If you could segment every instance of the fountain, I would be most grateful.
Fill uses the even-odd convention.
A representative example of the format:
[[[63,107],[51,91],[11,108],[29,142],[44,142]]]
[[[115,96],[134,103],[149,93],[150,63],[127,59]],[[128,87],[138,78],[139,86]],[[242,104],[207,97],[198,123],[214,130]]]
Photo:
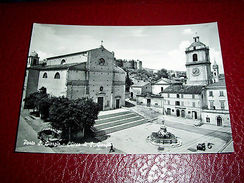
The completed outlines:
[[[159,131],[157,132],[152,132],[151,136],[147,137],[149,138],[147,139],[155,145],[163,145],[161,144],[165,145],[170,146],[176,146],[174,145],[179,146],[181,143],[180,139],[179,141],[178,139],[175,135],[167,131],[167,130],[166,126],[162,125],[164,126],[161,126]]]

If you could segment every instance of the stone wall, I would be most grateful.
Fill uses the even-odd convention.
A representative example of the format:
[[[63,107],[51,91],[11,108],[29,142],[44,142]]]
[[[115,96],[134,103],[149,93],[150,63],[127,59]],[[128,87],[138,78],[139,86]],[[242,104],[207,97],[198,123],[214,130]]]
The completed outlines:
[[[47,89],[47,93],[49,94],[57,97],[61,96],[65,96],[66,98],[67,92],[67,88],[66,84],[67,76],[67,70],[49,70],[45,71],[40,71],[38,87],[38,89],[42,87],[48,88]],[[60,75],[60,79],[55,79],[54,77],[56,73],[59,73]],[[43,78],[44,73],[47,73],[47,78]]]

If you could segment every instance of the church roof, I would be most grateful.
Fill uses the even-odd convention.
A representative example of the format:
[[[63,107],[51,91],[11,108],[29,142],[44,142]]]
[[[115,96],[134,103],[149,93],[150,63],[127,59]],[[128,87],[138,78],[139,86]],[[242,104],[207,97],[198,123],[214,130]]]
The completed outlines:
[[[51,65],[38,65],[29,67],[28,69],[41,70],[63,70],[76,66],[80,66],[80,65],[84,67],[80,68],[80,69],[84,70],[83,69],[85,70],[85,63],[87,62],[82,62],[84,63],[75,63],[67,64]]]
[[[49,60],[59,58],[70,56],[78,55],[81,54],[85,54],[89,51],[94,50],[99,48],[94,48],[96,49],[92,49],[84,51],[72,53],[61,55],[50,57],[45,59]]]
[[[107,49],[102,46],[98,48],[91,49],[84,51],[72,53],[61,55],[50,57],[45,59],[47,59],[48,60],[60,58],[64,57],[77,55],[81,54],[85,54],[90,51],[100,49],[106,50],[109,52],[111,51],[108,51]]]
[[[189,85],[172,85],[168,87],[161,93],[173,93],[188,94],[200,94],[203,88],[203,86],[199,85],[201,86]]]

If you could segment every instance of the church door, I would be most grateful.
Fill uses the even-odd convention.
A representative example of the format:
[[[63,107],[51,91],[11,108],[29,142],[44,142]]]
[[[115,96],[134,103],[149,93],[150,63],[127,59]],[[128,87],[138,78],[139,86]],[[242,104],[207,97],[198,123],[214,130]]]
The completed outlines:
[[[116,99],[116,108],[119,108],[120,106],[120,99]]]
[[[179,117],[180,115],[180,110],[178,108],[176,111],[176,116]]]
[[[222,126],[222,119],[219,115],[217,118],[217,126]]]
[[[99,110],[102,111],[103,109],[103,97],[98,97]]]

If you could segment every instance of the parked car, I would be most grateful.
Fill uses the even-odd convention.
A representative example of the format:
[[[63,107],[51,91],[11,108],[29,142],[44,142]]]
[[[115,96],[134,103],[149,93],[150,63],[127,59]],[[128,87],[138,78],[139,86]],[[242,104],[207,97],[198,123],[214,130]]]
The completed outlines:
[[[206,150],[206,146],[205,143],[201,143],[197,145],[197,150],[201,150],[205,151]]]

